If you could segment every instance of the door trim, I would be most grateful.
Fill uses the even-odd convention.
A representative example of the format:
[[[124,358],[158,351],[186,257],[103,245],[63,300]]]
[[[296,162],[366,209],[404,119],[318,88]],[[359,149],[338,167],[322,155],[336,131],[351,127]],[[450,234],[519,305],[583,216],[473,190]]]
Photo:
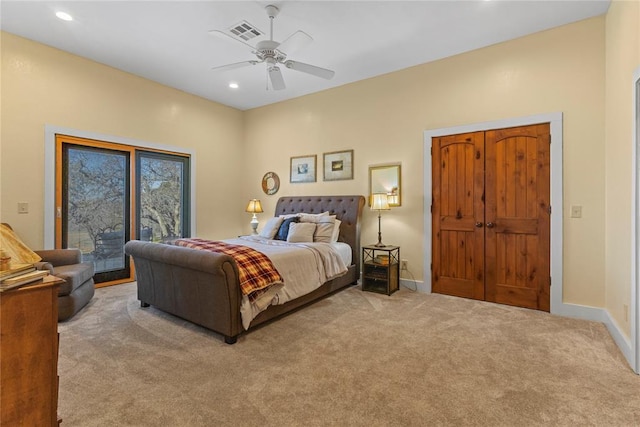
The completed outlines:
[[[599,309],[573,304],[566,304],[562,302],[563,270],[563,221],[563,181],[562,177],[563,153],[562,149],[563,133],[562,112],[556,112],[464,125],[428,130],[424,132],[424,238],[423,242],[424,258],[423,285],[420,290],[427,293],[431,293],[431,275],[430,266],[432,257],[431,244],[432,233],[431,226],[432,175],[431,158],[432,137],[444,136],[448,135],[529,125],[540,123],[550,123],[551,140],[550,167],[552,213],[551,218],[551,246],[550,250],[551,262],[550,268],[552,279],[551,293],[550,297],[551,313],[555,314],[601,321],[603,312]]]
[[[638,169],[640,165],[640,67],[634,69],[632,86],[633,96],[632,157],[632,213],[631,232],[632,236],[631,263],[632,270],[631,274],[630,317],[630,354],[626,357],[635,373],[640,374],[640,261],[638,257],[640,253],[640,176]],[[619,340],[624,341],[624,335],[621,331]]]
[[[178,152],[190,155],[190,187],[191,204],[190,208],[191,236],[196,235],[196,211],[195,207],[196,187],[195,183],[196,171],[196,159],[195,150],[185,147],[170,146],[128,138],[56,126],[46,124],[45,128],[44,143],[44,218],[44,249],[55,249],[55,201],[56,157],[55,153],[56,147],[56,134],[62,134],[82,138],[113,142],[137,147],[174,152]]]

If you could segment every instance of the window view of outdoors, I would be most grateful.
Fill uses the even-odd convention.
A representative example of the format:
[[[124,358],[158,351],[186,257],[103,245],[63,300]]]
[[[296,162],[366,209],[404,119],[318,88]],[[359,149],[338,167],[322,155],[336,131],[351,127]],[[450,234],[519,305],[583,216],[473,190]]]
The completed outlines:
[[[136,201],[131,200],[130,180],[132,163],[129,156],[134,152],[70,144],[65,148],[62,191],[65,209],[63,217],[66,247],[81,248],[84,262],[94,262],[96,282],[115,280],[128,271],[129,264],[124,252],[124,245],[129,238],[158,242],[162,242],[184,236],[190,227],[185,221],[188,187],[188,157],[136,150],[137,166],[135,187]],[[136,233],[128,233],[134,217],[136,218]],[[131,206],[135,206],[135,212],[131,212]]]
[[[140,220],[140,240],[164,241],[182,237],[183,221],[183,183],[184,169],[183,162],[161,157],[146,154],[140,156],[140,179],[139,188]]]
[[[126,214],[127,180],[128,173],[126,155],[115,152],[70,148],[67,152],[67,174],[66,202],[67,246],[81,249],[84,261],[94,262],[96,273],[106,271],[123,269],[125,265],[123,248],[124,244],[127,213]]]

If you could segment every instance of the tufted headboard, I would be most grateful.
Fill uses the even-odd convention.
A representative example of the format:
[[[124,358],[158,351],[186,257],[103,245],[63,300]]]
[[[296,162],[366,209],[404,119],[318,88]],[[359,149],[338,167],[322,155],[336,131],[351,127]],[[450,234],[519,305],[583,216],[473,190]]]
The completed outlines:
[[[352,249],[352,258],[359,276],[360,262],[360,235],[362,211],[365,203],[365,196],[357,195],[349,195],[345,196],[303,196],[279,197],[275,210],[275,216],[302,212],[315,214],[328,211],[342,222],[340,229],[339,241],[344,242],[350,245]]]

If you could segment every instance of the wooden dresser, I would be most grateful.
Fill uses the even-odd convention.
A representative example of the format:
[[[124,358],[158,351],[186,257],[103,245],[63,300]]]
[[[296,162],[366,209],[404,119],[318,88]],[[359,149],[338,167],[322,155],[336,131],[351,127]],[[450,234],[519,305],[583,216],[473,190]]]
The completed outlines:
[[[58,396],[58,385],[57,362],[58,358],[57,305],[57,296],[58,288],[62,280],[50,275],[41,283],[0,293],[0,426],[58,426],[57,410]]]

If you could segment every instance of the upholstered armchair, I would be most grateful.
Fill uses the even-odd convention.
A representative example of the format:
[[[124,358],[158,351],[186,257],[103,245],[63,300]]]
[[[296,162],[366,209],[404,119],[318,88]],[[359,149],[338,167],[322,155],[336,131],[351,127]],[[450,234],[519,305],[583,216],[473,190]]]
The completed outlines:
[[[8,250],[10,245],[16,259],[24,258],[22,262],[32,263],[39,270],[46,270],[65,281],[58,290],[58,320],[63,321],[72,317],[86,305],[94,295],[95,287],[93,278],[94,268],[92,263],[82,263],[82,252],[78,249],[60,249],[32,251],[25,245],[13,231],[9,224],[3,223],[0,229],[2,233],[2,240],[0,246],[4,245]],[[37,261],[38,257],[42,259]]]
[[[64,279],[66,283],[60,285],[58,293],[58,320],[63,321],[69,319],[79,311],[90,301],[94,294],[95,288],[93,277],[94,273],[94,267],[92,263],[82,262],[82,255],[80,249],[55,249],[51,250],[41,250],[35,251],[43,260],[35,266],[39,269],[48,269],[50,273],[60,278]]]

